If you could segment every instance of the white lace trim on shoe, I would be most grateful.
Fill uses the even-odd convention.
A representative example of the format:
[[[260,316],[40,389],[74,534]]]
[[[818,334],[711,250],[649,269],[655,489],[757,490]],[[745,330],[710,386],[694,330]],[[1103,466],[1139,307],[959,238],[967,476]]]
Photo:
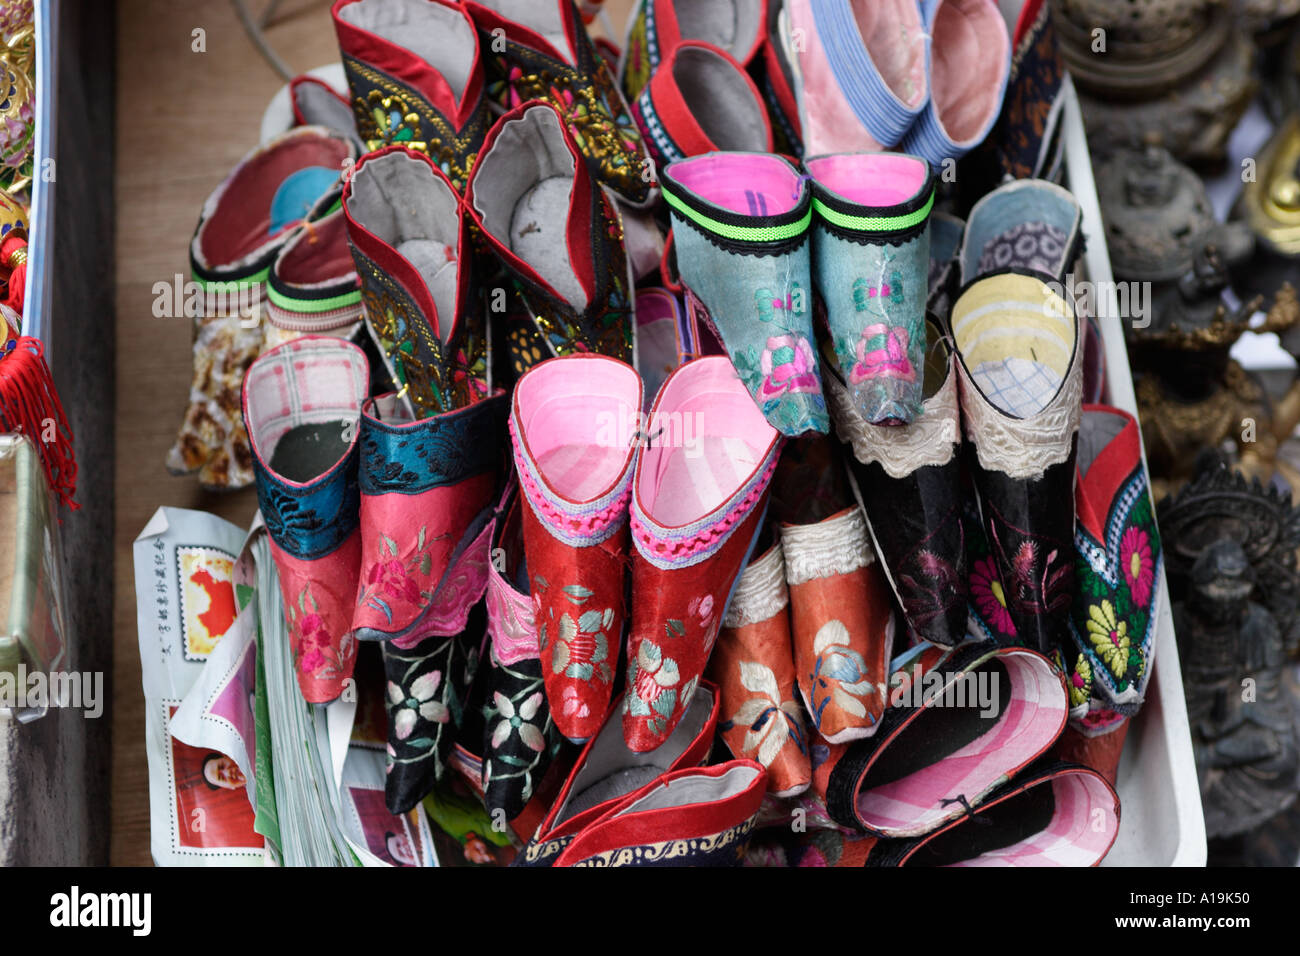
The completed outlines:
[[[723,622],[724,628],[737,628],[766,621],[781,611],[788,603],[788,592],[785,575],[785,564],[780,544],[775,544],[767,553],[755,560],[742,572],[729,608]]]
[[[952,460],[961,442],[960,419],[956,378],[950,369],[942,387],[924,403],[922,415],[906,426],[880,426],[867,423],[855,406],[847,388],[831,373],[823,374],[823,384],[840,438],[850,444],[857,460],[863,464],[878,463],[891,478],[900,479],[925,466],[942,466]]]
[[[814,579],[848,573],[875,563],[876,556],[867,534],[866,522],[860,507],[855,505],[852,509],[818,523],[809,525],[784,525],[780,528],[786,568],[786,579],[789,585],[796,586]]]

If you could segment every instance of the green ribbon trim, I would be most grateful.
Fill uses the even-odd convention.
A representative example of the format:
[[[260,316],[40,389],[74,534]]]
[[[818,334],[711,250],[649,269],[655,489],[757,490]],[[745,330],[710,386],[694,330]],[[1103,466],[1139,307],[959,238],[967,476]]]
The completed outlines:
[[[812,207],[800,220],[785,225],[756,227],[731,225],[717,221],[698,212],[664,188],[661,193],[671,207],[703,229],[732,240],[744,242],[770,242],[787,240],[802,235],[809,228],[812,218]]]
[[[301,313],[322,313],[358,304],[361,300],[360,289],[330,297],[318,299],[298,299],[279,292],[274,286],[267,285],[268,299],[276,306],[286,310]]]
[[[228,293],[236,291],[242,288],[249,288],[265,284],[269,276],[270,266],[268,266],[257,273],[241,279],[229,280],[207,280],[195,275],[194,278],[201,286],[205,293],[216,293],[221,292]]]
[[[894,216],[852,216],[832,209],[814,197],[812,206],[820,216],[832,224],[841,228],[858,231],[879,232],[893,232],[909,229],[922,223],[930,214],[935,201],[935,192],[932,191],[925,205],[912,213]]]

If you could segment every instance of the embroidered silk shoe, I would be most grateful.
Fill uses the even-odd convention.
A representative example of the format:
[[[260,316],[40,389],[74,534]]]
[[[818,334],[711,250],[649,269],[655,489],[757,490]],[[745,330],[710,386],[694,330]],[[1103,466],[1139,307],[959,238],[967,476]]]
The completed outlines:
[[[868,3],[845,0],[786,0],[793,35],[801,38],[796,47],[800,125],[806,154],[872,152],[898,144],[923,111],[929,99],[928,50],[924,25],[916,0],[880,0]]]
[[[782,524],[780,528],[790,597],[795,659],[800,693],[821,738],[830,743],[844,743],[874,734],[887,704],[883,691],[895,636],[895,618],[887,582],[871,545],[861,507],[855,505],[811,524]]]
[[[512,480],[494,519],[486,598],[489,644],[485,678],[488,682],[487,714],[483,735],[482,783],[485,805],[490,813],[501,810],[509,821],[518,818],[544,778],[560,742],[545,694],[539,642],[525,563],[522,530],[522,503]]]
[[[688,40],[675,48],[630,107],[643,136],[650,156],[658,168],[687,157],[720,150],[771,152],[773,147],[772,131],[760,93],[743,67],[726,52],[708,43]]]
[[[823,301],[838,363],[858,410],[869,424],[907,424],[921,413],[929,248],[928,222],[935,195],[934,178],[925,160],[897,153],[824,155],[806,160],[803,166],[812,179],[814,211],[813,241],[814,281]]]
[[[728,360],[720,356],[697,359],[676,370],[663,385],[649,414],[647,443],[638,456],[632,481],[631,535],[633,612],[628,641],[628,663],[623,721],[624,739],[633,751],[644,752],[659,747],[682,717],[708,661],[736,583],[754,545],[766,508],[768,487],[775,469],[782,440],[752,405]]]
[[[193,372],[188,406],[165,465],[175,475],[198,471],[201,486],[215,490],[239,489],[253,483],[253,465],[239,405],[240,390],[247,369],[262,348],[264,329],[260,320],[268,272],[276,257],[305,219],[318,218],[337,200],[340,172],[358,154],[350,140],[321,127],[298,127],[249,152],[206,201],[189,250],[193,280],[203,287],[202,312],[194,315]]]
[[[305,225],[286,242],[271,267],[266,283],[268,327],[265,331],[264,348],[270,348],[305,334],[328,335],[351,340],[359,330],[362,318],[361,296],[356,269],[349,250],[345,217],[341,208]]]
[[[740,577],[711,660],[709,672],[721,689],[723,722],[718,725],[724,742],[735,757],[757,760],[767,771],[770,794],[781,799],[803,793],[811,783],[810,740],[802,707],[795,699],[796,676],[791,639],[784,562],[779,543],[775,543],[751,563]]]
[[[610,70],[594,48],[571,0],[464,0],[464,8],[470,13],[491,49],[488,59],[489,94],[497,105],[511,111],[527,101],[543,100],[555,108],[571,131],[593,179],[633,205],[644,205],[653,198],[643,142]]]
[[[361,570],[353,618],[357,639],[370,640],[455,635],[463,631],[470,607],[482,597],[486,586],[491,514],[505,460],[508,395],[501,391],[466,407],[420,419],[412,419],[393,392],[365,402],[361,422],[360,510]]]
[[[352,252],[359,276],[367,323],[410,418],[424,418],[469,405],[486,394],[486,334],[483,311],[476,309],[467,221],[452,183],[426,155],[397,145],[367,155],[355,168],[343,191],[343,205]]]
[[[627,796],[666,773],[701,765],[710,755],[719,711],[719,698],[716,687],[703,680],[696,688],[684,718],[661,746],[647,753],[635,753],[626,747],[621,734],[617,703],[610,708],[597,734],[585,746],[547,816],[515,862],[522,866],[551,866],[576,835],[626,800]]]
[[[547,695],[556,724],[565,737],[580,743],[598,730],[609,703],[625,622],[625,576],[629,501],[642,403],[641,381],[633,368],[615,359],[590,353],[542,362],[523,376],[515,387],[510,423],[515,462],[526,507],[523,513],[523,535]]]
[[[921,416],[908,426],[879,426],[866,423],[835,368],[824,376],[837,434],[850,446],[853,454],[850,466],[875,549],[912,634],[932,643],[949,646],[965,640],[967,628],[968,570],[961,454],[962,437],[957,384],[951,349],[932,324],[928,330],[932,344],[924,367],[925,399]]]
[[[1085,767],[1044,758],[1000,788],[977,807],[923,836],[902,840],[884,840],[875,844],[867,856],[866,866],[996,866],[1000,867],[1095,866],[1107,855],[1117,836],[1121,809],[1116,792],[1102,776]]]
[[[490,123],[478,35],[472,20],[460,4],[442,0],[336,0],[331,11],[351,93],[356,129],[371,152],[396,143],[429,156],[457,190],[462,190]]]
[[[1010,66],[1010,40],[1004,20],[995,0],[939,0],[928,6],[926,22],[930,53],[929,72],[930,100],[900,144],[901,150],[921,156],[936,166],[963,156],[984,141],[1001,112]]]
[[[928,833],[978,807],[1000,786],[1052,747],[1065,725],[1068,707],[1063,676],[1046,658],[1026,648],[998,648],[984,643],[965,645],[916,680],[891,680],[891,705],[874,737],[851,744],[831,770],[827,790],[827,808],[835,822],[881,837],[911,837]]]
[[[828,432],[829,425],[813,341],[809,235],[812,218],[811,191],[797,170],[781,157],[751,153],[713,153],[674,163],[664,171],[661,185],[672,216],[677,259],[683,283],[698,302],[714,335],[723,343],[743,383],[770,423],[785,435],[794,436],[807,431]]]
[[[579,352],[598,352],[630,363],[633,359],[632,287],[619,215],[610,200],[589,173],[560,113],[545,103],[529,103],[505,114],[489,132],[466,195],[466,206],[491,250],[517,279],[526,305],[548,353],[558,356]]]
[[[1162,553],[1143,463],[1137,421],[1125,411],[1101,405],[1084,405],[1079,432],[1078,471],[1075,490],[1076,595],[1068,628],[1070,640],[1062,642],[1071,699],[1071,724],[1089,737],[1104,733],[1140,708],[1152,669]]]
[[[268,531],[287,618],[296,674],[305,701],[322,704],[338,697],[355,664],[356,645],[351,630],[351,615],[360,559],[358,464],[360,456],[357,421],[370,379],[365,356],[356,346],[335,338],[307,336],[272,349],[251,364],[242,389],[243,412],[253,456],[259,507]]]
[[[751,760],[735,760],[704,768],[685,768],[661,776],[576,835],[554,863],[558,867],[738,866],[742,864],[766,788],[766,770]]]
[[[1045,278],[1003,272],[968,285],[953,307],[951,322],[958,360],[957,373],[965,433],[974,449],[973,474],[983,524],[1011,622],[1020,640],[1048,654],[1055,648],[1068,619],[1074,584],[1074,509],[1061,505],[1074,499],[1076,440],[1081,411],[1082,364],[1078,321],[1071,301],[1061,297]]]
[[[988,194],[972,208],[958,255],[962,285],[995,271],[1039,272],[1059,283],[1063,281],[1082,249],[1081,211],[1072,194],[1055,184],[1040,180],[1025,180],[1008,183]]]
[[[638,98],[646,86],[681,44],[696,41],[719,47],[746,69],[755,60],[763,44],[769,0],[732,0],[703,4],[689,0],[640,0],[631,15],[619,73],[621,85],[629,103]]]

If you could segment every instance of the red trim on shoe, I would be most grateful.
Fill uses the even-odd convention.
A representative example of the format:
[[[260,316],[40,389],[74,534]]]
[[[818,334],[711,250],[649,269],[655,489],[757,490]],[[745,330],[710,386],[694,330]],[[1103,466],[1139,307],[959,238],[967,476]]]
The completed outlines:
[[[1111,505],[1123,481],[1129,477],[1141,459],[1141,446],[1137,422],[1130,414],[1121,409],[1101,404],[1083,404],[1082,411],[1085,416],[1089,413],[1104,413],[1123,417],[1125,425],[1097,456],[1085,475],[1076,463],[1076,505],[1077,521],[1098,541],[1105,541],[1105,525]]]
[[[595,296],[595,276],[592,251],[593,236],[592,223],[597,216],[588,197],[597,196],[597,201],[603,201],[603,193],[594,191],[586,160],[573,139],[571,131],[562,114],[550,103],[540,100],[532,100],[521,104],[502,115],[488,132],[466,185],[464,200],[465,211],[491,246],[494,253],[516,272],[560,302],[566,301],[549,283],[486,228],[475,206],[474,198],[483,159],[494,146],[498,137],[508,122],[520,119],[531,109],[549,109],[556,115],[567,148],[574,160],[574,175],[566,226],[566,240],[571,264],[591,306]]]
[[[474,55],[466,85],[458,103],[450,86],[437,68],[409,50],[373,33],[346,22],[338,16],[343,7],[363,0],[337,0],[330,8],[339,45],[342,52],[411,86],[423,94],[430,104],[447,118],[453,121],[458,130],[462,129],[476,112],[483,88],[482,52],[475,22],[463,5],[445,0],[425,0],[463,14],[472,30],[474,40]]]
[[[545,53],[555,59],[561,60],[572,66],[577,66],[577,47],[574,34],[575,26],[581,26],[580,21],[574,19],[575,8],[571,0],[558,0],[566,39],[570,47],[567,57],[542,36],[529,28],[505,17],[496,11],[473,0],[463,0],[463,8],[482,32],[489,33],[496,28],[503,29],[507,39]],[[530,0],[536,4],[540,0]]]
[[[465,314],[469,287],[471,264],[467,261],[471,251],[464,201],[447,176],[428,156],[400,145],[392,145],[363,156],[346,178],[341,200],[350,240],[360,251],[399,283],[423,313],[440,342],[448,343],[459,330],[461,317]],[[352,196],[353,181],[367,164],[393,152],[399,152],[425,163],[455,197],[460,214],[457,260],[457,291],[451,331],[443,335],[442,320],[425,279],[414,265],[393,247],[359,224],[351,215],[348,204]]]
[[[302,114],[298,106],[297,90],[301,87],[307,85],[318,86],[350,111],[351,105],[348,99],[327,83],[316,77],[306,74],[302,74],[292,79],[289,84],[289,95],[296,126],[311,125]]]
[[[704,49],[716,54],[733,67],[746,83],[765,125],[766,152],[773,151],[773,134],[762,95],[744,67],[722,48],[703,41],[685,41],[677,46],[652,75],[648,85],[655,110],[667,134],[687,157],[717,151],[721,148],[706,134],[683,97],[674,73],[674,69],[679,52],[684,49]],[[654,140],[647,138],[648,143]]]

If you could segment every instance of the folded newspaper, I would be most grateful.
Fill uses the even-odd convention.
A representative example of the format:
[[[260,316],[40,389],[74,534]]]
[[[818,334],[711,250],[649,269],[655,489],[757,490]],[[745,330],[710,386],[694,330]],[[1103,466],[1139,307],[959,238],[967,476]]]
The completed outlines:
[[[146,709],[153,859],[159,865],[437,866],[438,861],[429,819],[423,805],[398,818],[384,805],[384,735],[356,715],[382,709],[382,665],[377,681],[356,680],[352,689],[330,705],[308,705],[298,691],[276,574],[260,517],[248,532],[204,512],[161,507],[137,538],[134,550],[139,638]]]

